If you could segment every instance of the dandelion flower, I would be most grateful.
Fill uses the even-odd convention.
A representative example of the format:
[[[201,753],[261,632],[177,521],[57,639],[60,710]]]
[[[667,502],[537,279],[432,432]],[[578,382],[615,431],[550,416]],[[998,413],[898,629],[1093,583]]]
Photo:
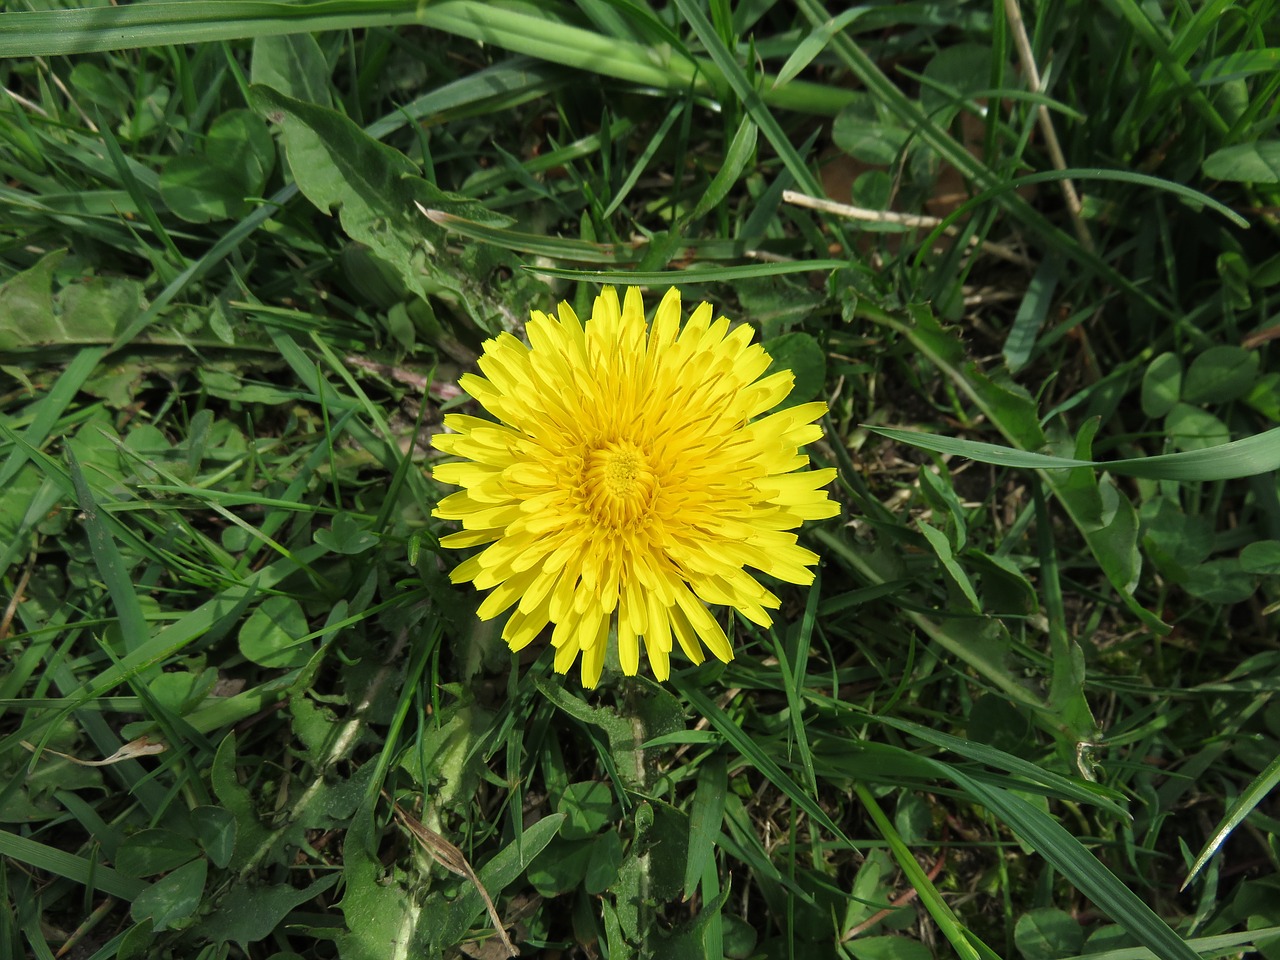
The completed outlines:
[[[648,328],[639,289],[628,288],[622,306],[613,287],[603,289],[585,326],[565,302],[556,317],[534,311],[526,329],[529,346],[507,332],[486,342],[478,365],[485,376],[463,375],[458,384],[498,421],[448,414],[435,448],[464,459],[435,466],[435,479],[464,488],[441,500],[433,515],[463,525],[440,542],[447,547],[489,546],[457,566],[450,579],[490,591],[477,612],[486,621],[514,607],[501,634],[513,650],[521,650],[551,623],[555,671],[566,673],[580,654],[583,685],[597,685],[614,623],[620,664],[627,676],[638,673],[641,639],[654,676],[668,679],[673,637],[694,664],[703,661],[703,645],[724,662],[734,657],[730,643],[707,604],[731,606],[757,625],[768,626],[780,600],[747,571],[748,566],[783,581],[808,586],[817,555],[797,544],[796,527],[839,512],[822,488],[836,475],[833,469],[810,470],[802,447],[820,437],[825,403],[811,402],[764,415],[790,394],[794,377],[789,370],[762,376],[772,361],[746,324],[735,327],[702,302],[681,329],[680,294],[669,289]]]

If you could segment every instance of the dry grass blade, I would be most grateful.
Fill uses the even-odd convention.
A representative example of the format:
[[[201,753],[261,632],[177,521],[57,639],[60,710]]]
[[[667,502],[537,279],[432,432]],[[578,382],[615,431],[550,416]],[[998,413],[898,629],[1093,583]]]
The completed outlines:
[[[1032,90],[1038,93],[1044,92],[1044,87],[1020,10],[1018,0],[1005,0],[1006,13],[1020,61]],[[1083,217],[1081,200],[1070,178],[1063,178],[1060,183],[1066,206],[1078,239],[1085,248],[1092,251],[1094,246]],[[1059,170],[1067,170],[1067,164],[1047,107],[1041,103],[1037,108],[1037,120],[1055,168]]]
[[[396,817],[407,830],[417,839],[428,854],[437,862],[451,872],[466,879],[473,884],[483,901],[489,914],[494,928],[509,956],[514,957],[521,955],[518,948],[513,944],[506,932],[495,905],[480,879],[459,848],[440,835],[428,828],[393,801],[393,810]]]
[[[790,204],[850,219],[893,224],[903,227],[933,229],[943,224],[942,220],[932,216],[871,209],[841,203],[791,190],[784,190],[782,196],[783,201]],[[1026,268],[1033,268],[1036,262],[1005,245],[970,237],[970,246],[977,246],[986,253]],[[949,225],[942,231],[949,236],[956,236],[960,232],[955,226]]]
[[[87,767],[102,767],[144,756],[156,755],[168,749],[165,743],[152,740],[145,735],[126,744],[107,758],[99,760],[84,760],[63,752],[46,748],[42,751],[33,744],[25,740],[20,741],[21,745],[32,753],[42,752],[51,754],[77,765]]]

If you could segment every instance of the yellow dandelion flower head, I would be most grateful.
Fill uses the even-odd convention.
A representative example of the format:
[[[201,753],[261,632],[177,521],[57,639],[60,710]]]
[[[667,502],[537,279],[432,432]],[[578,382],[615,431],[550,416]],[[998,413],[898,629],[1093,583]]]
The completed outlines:
[[[464,459],[435,466],[434,479],[464,488],[441,500],[433,516],[462,523],[462,530],[442,538],[444,547],[489,546],[457,566],[450,579],[492,590],[477,611],[486,620],[514,607],[501,635],[514,651],[523,648],[551,623],[555,670],[565,674],[580,654],[583,685],[597,685],[614,623],[620,664],[628,676],[638,672],[641,639],[655,677],[666,680],[674,637],[691,662],[703,661],[702,644],[726,663],[734,656],[731,644],[706,604],[731,605],[753,622],[767,627],[780,600],[747,572],[748,566],[790,583],[809,585],[818,556],[798,544],[794,531],[803,521],[833,517],[839,510],[822,489],[836,474],[834,469],[808,470],[802,447],[820,437],[824,402],[803,403],[765,416],[793,389],[790,370],[764,375],[772,360],[745,324],[734,327],[702,302],[681,328],[680,294],[669,289],[648,328],[639,289],[629,288],[621,305],[613,287],[603,289],[585,326],[566,302],[555,317],[534,310],[527,326],[528,346],[507,332],[484,343],[480,375],[466,374],[458,384],[498,421],[450,413],[435,448]]]

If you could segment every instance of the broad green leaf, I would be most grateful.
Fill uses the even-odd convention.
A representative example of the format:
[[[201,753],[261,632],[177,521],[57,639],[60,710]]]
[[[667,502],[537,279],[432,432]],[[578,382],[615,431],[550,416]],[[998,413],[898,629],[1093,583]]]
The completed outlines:
[[[1038,908],[1029,911],[1018,918],[1014,932],[1015,943],[1024,960],[1053,960],[1078,954],[1084,945],[1084,930],[1070,914],[1056,908]]]
[[[1155,418],[1166,416],[1180,398],[1182,389],[1183,370],[1180,358],[1175,353],[1167,352],[1156,356],[1148,366],[1143,376],[1141,390],[1141,404],[1144,415]]]
[[[966,719],[966,734],[972,740],[1007,754],[1021,755],[1030,742],[1033,729],[1029,717],[1010,701],[995,694],[987,693],[975,699]]]
[[[188,713],[205,699],[218,681],[217,670],[207,669],[198,674],[183,670],[172,671],[159,674],[150,679],[147,686],[150,693],[165,709],[174,714],[181,715]]]
[[[265,599],[244,622],[238,633],[239,649],[248,659],[263,666],[280,668],[297,667],[305,664],[314,650],[310,642],[299,643],[300,638],[308,635],[311,631],[301,607],[296,600],[288,596],[273,596]]]
[[[610,889],[617,883],[620,869],[624,859],[622,841],[616,830],[607,830],[590,844],[591,853],[583,880],[583,889],[589,895],[599,895]]]
[[[557,804],[557,812],[564,814],[566,819],[561,829],[561,836],[569,840],[590,839],[617,815],[612,786],[605,781],[582,781],[568,785]]]
[[[234,854],[231,861],[233,869],[243,868],[253,860],[261,849],[270,842],[270,831],[259,821],[252,792],[240,782],[236,770],[236,737],[233,731],[224,737],[217,750],[210,773],[210,780],[213,791],[222,806],[234,819]]]
[[[150,828],[126,837],[119,847],[116,858],[116,867],[123,873],[133,877],[142,878],[170,871],[196,858],[201,851],[193,839],[162,828]]]
[[[1263,184],[1272,184],[1280,182],[1280,140],[1261,140],[1253,142],[1225,147],[1212,153],[1204,159],[1202,167],[1206,176],[1212,179]]]
[[[924,942],[905,935],[876,935],[858,937],[851,940],[845,945],[848,953],[858,960],[933,960],[934,953]]]
[[[874,108],[855,103],[848,106],[836,117],[832,129],[832,139],[837,147],[857,160],[876,166],[889,166],[895,163],[910,138],[909,131],[878,116]]]
[[[1271,372],[1263,375],[1255,380],[1249,392],[1243,398],[1243,402],[1265,417],[1273,422],[1280,422],[1280,372]]]
[[[1218,450],[1230,440],[1230,431],[1226,424],[1214,414],[1185,402],[1178,402],[1170,411],[1165,420],[1165,429],[1173,446],[1187,452]]]
[[[116,277],[84,277],[63,285],[55,295],[53,287],[55,276],[66,256],[66,250],[56,250],[46,254],[32,266],[10,278],[0,288],[0,349],[17,349],[42,345],[67,346],[79,343],[107,343],[114,337],[117,327],[131,321],[141,310],[142,298],[141,285],[134,281]]]
[[[259,36],[253,42],[249,82],[270,87],[293,99],[312,103],[327,107],[332,104],[329,86],[330,68],[315,36],[309,33],[297,33],[283,36]]]
[[[383,960],[421,955],[427,956],[427,934],[418,922],[422,911],[419,899],[393,876],[389,882],[378,852],[381,832],[376,828],[372,808],[362,805],[347,828],[342,846],[343,897],[340,904],[346,928],[334,937],[340,957],[344,960]],[[554,814],[552,818],[558,823],[559,817]]]
[[[66,250],[56,250],[46,254],[32,266],[7,280],[0,288],[0,343],[9,348],[46,339],[56,322],[53,309],[53,292],[52,288],[54,272],[66,255]]]
[[[1280,575],[1280,540],[1260,540],[1246,545],[1241,551],[1240,560],[1242,569],[1251,574],[1270,576]]]
[[[1144,545],[1150,557],[1165,575],[1180,582],[1186,579],[1189,570],[1205,561],[1212,550],[1213,532],[1211,521],[1202,516],[1185,514],[1175,501],[1162,497],[1156,497],[1144,504],[1142,509],[1143,535]]]
[[[806,333],[794,332],[766,341],[762,345],[773,361],[765,373],[769,374],[784,370],[791,370],[795,378],[792,391],[779,406],[779,409],[810,401],[820,394],[825,382],[826,358],[822,349],[814,338]]]
[[[943,532],[920,520],[917,525],[920,531],[933,549],[943,567],[969,603],[971,609],[975,612],[980,610],[981,606],[969,577],[954,557],[949,540]]]
[[[1015,562],[1006,557],[987,553],[971,547],[964,555],[969,566],[979,577],[983,609],[995,614],[1032,614],[1038,612],[1040,605],[1035,587]]]
[[[156,931],[168,929],[192,916],[201,904],[208,870],[208,861],[200,858],[179,867],[141,892],[132,902],[131,915],[136,923],[150,918]]]
[[[349,513],[343,512],[334,515],[330,529],[318,529],[312,536],[316,543],[336,553],[344,555],[358,555],[377,545],[380,539]]]
[[[1253,386],[1260,362],[1257,352],[1230,345],[1219,345],[1208,349],[1195,358],[1188,369],[1183,385],[1181,399],[1190,404],[1215,404],[1229,402],[1247,394]]]
[[[70,75],[70,85],[76,92],[77,96],[103,110],[107,115],[123,117],[128,114],[133,103],[133,95],[119,74],[105,70],[93,62],[82,61],[73,66]]]
[[[923,82],[920,91],[920,106],[939,125],[948,127],[962,107],[961,100],[971,97],[989,86],[992,52],[988,46],[971,43],[959,43],[945,46],[932,57],[922,71]]]
[[[236,828],[235,818],[229,810],[214,806],[200,806],[192,811],[192,821],[196,836],[209,859],[216,867],[226,868],[230,861],[234,851]]]
[[[1256,593],[1257,577],[1245,570],[1239,557],[1224,557],[1207,561],[1189,570],[1180,584],[1191,595],[1214,604],[1229,604],[1241,602]]]
[[[598,842],[595,838],[573,840],[557,839],[550,843],[539,857],[533,861],[528,870],[528,881],[540,896],[551,897],[563,895],[576,889],[584,882]]]
[[[336,213],[346,233],[396,270],[408,290],[421,298],[443,293],[462,302],[483,329],[488,319],[464,292],[480,292],[479,278],[466,276],[445,248],[445,232],[422,213],[438,213],[490,225],[509,225],[509,218],[496,216],[474,200],[442,191],[422,177],[419,168],[402,153],[374,139],[346,117],[332,110],[288,97],[266,86],[250,87],[250,101],[259,112],[282,123],[286,156],[299,189],[322,213]]]
[[[202,150],[174,157],[166,165],[160,176],[161,195],[175,215],[190,222],[199,223],[244,217],[252,209],[251,200],[261,194],[275,161],[275,146],[262,120],[251,111],[241,109],[227,112],[214,120],[207,134]]]
[[[263,885],[240,883],[234,885],[218,902],[216,907],[197,927],[197,934],[216,943],[236,942],[245,953],[249,954],[248,944],[264,940],[278,930],[293,910],[334,886],[341,878],[341,873],[333,872],[300,889],[289,884]]]

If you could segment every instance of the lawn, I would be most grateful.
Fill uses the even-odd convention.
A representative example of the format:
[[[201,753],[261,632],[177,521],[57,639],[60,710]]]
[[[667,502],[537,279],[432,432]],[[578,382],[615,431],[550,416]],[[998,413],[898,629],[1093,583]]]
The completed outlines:
[[[822,5],[821,0],[336,0],[92,3],[16,0],[0,13],[0,959],[93,960],[496,958],[1177,960],[1280,952],[1280,360],[1280,2],[1020,1]]]

